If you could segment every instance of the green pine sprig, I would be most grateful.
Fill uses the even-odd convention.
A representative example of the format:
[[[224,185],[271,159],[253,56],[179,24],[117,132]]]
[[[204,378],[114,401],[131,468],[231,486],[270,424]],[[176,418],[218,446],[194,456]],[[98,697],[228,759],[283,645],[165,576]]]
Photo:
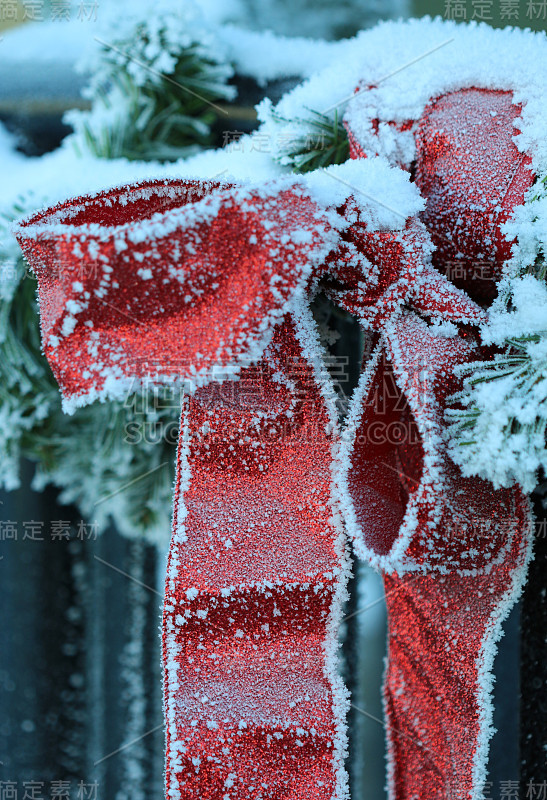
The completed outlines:
[[[213,127],[225,110],[219,104],[232,100],[235,95],[235,88],[228,83],[232,70],[229,64],[216,60],[204,51],[199,42],[192,42],[179,50],[173,71],[159,73],[144,61],[147,39],[146,26],[139,25],[134,32],[134,40],[115,42],[113,47],[103,46],[100,52],[102,66],[85,92],[92,102],[92,111],[70,111],[66,116],[67,122],[74,126],[77,136],[72,140],[78,150],[84,149],[99,158],[114,159],[171,161],[192,155],[213,144]],[[134,64],[131,55],[138,40],[141,68],[137,77],[132,68]],[[128,52],[126,57],[119,54]]]
[[[296,173],[306,173],[322,167],[345,162],[349,157],[349,142],[347,132],[336,109],[332,115],[325,114],[311,109],[307,109],[311,116],[306,118],[298,117],[291,119],[284,117],[274,110],[271,115],[276,122],[298,129],[294,137],[281,151],[277,158],[285,164],[289,164]]]

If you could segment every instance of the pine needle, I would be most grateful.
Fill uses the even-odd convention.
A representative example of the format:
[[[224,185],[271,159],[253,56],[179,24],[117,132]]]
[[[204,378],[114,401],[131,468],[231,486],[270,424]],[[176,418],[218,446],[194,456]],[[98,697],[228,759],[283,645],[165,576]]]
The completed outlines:
[[[311,116],[307,118],[300,118],[288,119],[273,110],[273,118],[276,122],[291,126],[295,126],[299,129],[293,140],[288,143],[281,151],[277,158],[283,162],[291,166],[294,172],[303,173],[334,164],[341,164],[349,158],[349,142],[346,130],[340,118],[337,110],[330,116],[311,109],[307,109]]]

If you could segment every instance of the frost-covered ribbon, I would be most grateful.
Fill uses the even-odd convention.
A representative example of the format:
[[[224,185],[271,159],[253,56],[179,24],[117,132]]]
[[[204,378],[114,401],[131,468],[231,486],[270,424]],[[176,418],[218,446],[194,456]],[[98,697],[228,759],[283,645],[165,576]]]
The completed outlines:
[[[251,189],[173,181],[136,185],[69,202],[34,216],[20,227],[19,240],[38,277],[44,349],[62,389],[66,409],[120,395],[138,380],[151,384],[180,382],[185,390],[177,462],[173,530],[166,581],[163,622],[164,695],[167,733],[166,788],[168,798],[305,797],[325,798],[344,793],[345,692],[336,673],[336,630],[348,569],[341,520],[333,498],[332,463],[339,439],[333,398],[329,396],[313,325],[304,295],[338,238],[327,213],[298,183]]]
[[[392,798],[443,798],[454,800],[481,797],[486,776],[488,743],[493,731],[491,698],[493,661],[502,623],[520,594],[531,552],[532,528],[528,499],[519,488],[493,490],[492,484],[475,477],[464,478],[447,454],[444,415],[447,397],[459,387],[454,376],[459,365],[493,356],[479,346],[471,329],[435,330],[410,310],[377,325],[379,309],[361,304],[353,291],[337,292],[338,301],[358,316],[365,328],[376,331],[377,346],[366,365],[350,409],[343,460],[344,515],[358,554],[384,572],[389,619],[389,657],[384,686],[385,711],[388,723],[389,783]],[[412,159],[417,183],[426,202],[423,220],[436,246],[432,263],[477,300],[490,300],[512,248],[500,229],[533,181],[529,155],[519,152],[513,140],[515,121],[522,111],[510,92],[469,87],[433,97],[416,119],[389,119],[381,89],[362,90],[356,102],[362,113],[352,108],[347,119],[353,158],[374,156],[382,149],[381,140],[390,141],[394,163]],[[451,310],[441,296],[429,304],[426,315],[462,323],[466,319],[454,303]],[[423,304],[407,303],[423,313]]]
[[[179,382],[185,390],[177,464],[174,519],[165,594],[163,629],[164,687],[167,734],[167,795],[174,798],[330,798],[348,796],[344,767],[346,692],[336,672],[337,630],[349,567],[334,475],[341,445],[334,396],[306,299],[326,269],[360,268],[364,284],[376,286],[387,263],[381,244],[395,267],[408,234],[396,215],[348,200],[347,184],[357,183],[376,197],[395,191],[404,209],[414,212],[421,204],[406,175],[372,159],[302,183],[282,180],[268,186],[249,188],[174,181],[135,185],[71,201],[38,214],[19,225],[18,238],[38,277],[44,349],[62,389],[65,409],[121,395],[141,381],[144,385]],[[348,231],[359,218],[360,246],[380,250],[364,259]],[[424,269],[423,254],[416,252],[416,270]],[[345,206],[343,216],[332,208]]]
[[[38,276],[44,349],[62,389],[67,411],[92,400],[119,396],[136,382],[179,383],[185,388],[178,453],[173,531],[166,584],[163,626],[164,688],[167,734],[167,794],[169,798],[329,800],[348,796],[344,769],[346,693],[336,673],[336,632],[348,569],[342,524],[342,509],[361,552],[387,572],[391,624],[387,697],[393,797],[435,799],[448,786],[479,786],[488,736],[488,657],[480,633],[498,625],[501,593],[512,595],[513,568],[523,562],[527,508],[518,491],[484,498],[485,484],[463,480],[447,460],[442,444],[440,409],[453,380],[453,365],[469,359],[475,345],[468,328],[430,326],[423,319],[476,325],[485,318],[480,308],[431,266],[431,245],[426,228],[415,218],[423,204],[406,173],[372,157],[297,180],[288,178],[258,187],[166,181],[132,186],[68,202],[19,224],[18,240]],[[345,436],[340,433],[330,384],[307,303],[319,280],[335,299],[355,314],[378,340],[377,352],[364,372]],[[385,374],[377,373],[382,355],[390,365],[401,401],[389,413],[418,437],[379,446],[367,427],[363,436],[354,433],[368,419],[365,398],[374,379],[378,398],[385,396]],[[477,538],[474,513],[490,514],[493,500],[504,508],[504,524]],[[431,386],[422,378],[421,359],[432,351]],[[481,622],[471,634],[465,622],[468,608]],[[477,603],[475,596],[481,579],[491,602]],[[435,626],[448,602],[443,639]],[[449,750],[451,737],[460,737],[461,751]],[[438,673],[433,682],[416,658]],[[466,680],[454,687],[458,668]]]
[[[352,400],[343,458],[344,516],[358,555],[383,571],[389,621],[388,664],[384,681],[384,699],[388,739],[388,777],[391,797],[460,800],[481,797],[492,730],[491,671],[502,624],[520,592],[530,554],[531,532],[529,501],[519,488],[494,490],[489,483],[478,478],[464,478],[447,456],[443,438],[443,414],[446,397],[455,389],[454,367],[476,357],[475,337],[447,336],[431,327],[410,311],[385,325]]]

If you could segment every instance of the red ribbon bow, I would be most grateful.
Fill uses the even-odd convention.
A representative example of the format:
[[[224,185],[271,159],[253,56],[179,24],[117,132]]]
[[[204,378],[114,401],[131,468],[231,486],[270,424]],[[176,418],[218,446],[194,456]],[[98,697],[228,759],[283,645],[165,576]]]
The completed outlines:
[[[494,491],[483,480],[462,478],[446,454],[442,418],[446,397],[455,388],[454,365],[476,358],[480,350],[469,326],[484,321],[484,311],[430,265],[430,236],[422,223],[409,218],[402,230],[374,230],[351,197],[337,215],[317,202],[303,183],[282,181],[259,188],[166,181],[140,184],[71,201],[38,214],[19,225],[18,239],[38,277],[44,348],[69,407],[122,392],[129,378],[182,381],[191,389],[183,404],[163,624],[164,691],[167,733],[167,798],[323,800],[347,797],[345,757],[347,694],[337,674],[337,631],[349,568],[343,521],[354,538],[356,552],[384,571],[390,623],[389,662],[385,683],[392,798],[477,798],[483,782],[490,726],[490,669],[501,622],[517,595],[529,554],[530,516],[527,501],[518,489]],[[340,433],[333,394],[307,300],[320,278],[333,299],[355,314],[377,340],[353,398],[345,431]],[[453,181],[451,143],[464,152],[461,138],[443,117],[442,162],[426,146],[439,119],[428,111],[419,126],[424,155],[416,169],[425,196],[441,203],[438,187]],[[442,232],[459,218],[463,187],[454,204],[444,197]],[[455,321],[461,328],[451,336],[423,318]],[[425,218],[438,237],[440,232],[428,203]]]

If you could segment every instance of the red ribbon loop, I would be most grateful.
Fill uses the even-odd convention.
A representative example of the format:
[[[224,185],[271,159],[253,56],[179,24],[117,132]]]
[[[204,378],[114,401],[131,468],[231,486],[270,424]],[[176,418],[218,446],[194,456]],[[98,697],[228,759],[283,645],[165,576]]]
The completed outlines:
[[[469,87],[431,99],[420,118],[399,123],[387,119],[380,122],[415,140],[416,158],[415,164],[403,163],[405,169],[414,169],[416,183],[427,203],[422,218],[434,243],[433,264],[457,286],[466,290],[470,296],[480,301],[491,301],[495,295],[495,284],[501,278],[503,262],[511,256],[511,245],[502,234],[501,227],[515,207],[523,203],[526,192],[534,182],[530,157],[519,152],[513,140],[517,132],[515,124],[521,113],[521,105],[513,104],[511,92]],[[348,124],[352,158],[365,158],[377,154],[377,135],[380,120],[372,118],[368,128],[359,118],[359,129],[355,130]],[[362,107],[374,107],[374,86],[360,91]],[[391,162],[397,166],[402,165],[396,147]]]
[[[288,188],[273,186],[256,189],[235,188],[217,183],[173,180],[136,184],[72,200],[37,214],[21,223],[16,231],[21,246],[38,278],[44,349],[69,407],[126,392],[138,379],[160,384],[183,378],[193,387],[224,376],[224,370],[259,357],[291,298],[303,293],[335,241],[326,215],[298,184]]]

